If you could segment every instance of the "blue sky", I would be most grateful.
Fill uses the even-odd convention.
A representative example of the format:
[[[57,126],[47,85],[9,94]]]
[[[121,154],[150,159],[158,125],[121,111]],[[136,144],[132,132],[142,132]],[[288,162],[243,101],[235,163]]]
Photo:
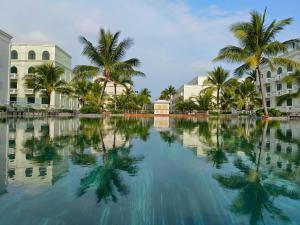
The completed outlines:
[[[140,69],[146,73],[147,77],[135,79],[135,87],[138,90],[147,86],[151,91],[154,99],[158,97],[161,90],[171,84],[177,88],[197,75],[204,75],[215,66],[220,65],[211,63],[212,58],[216,56],[218,50],[226,45],[237,43],[227,28],[233,23],[249,19],[249,11],[253,9],[263,11],[267,6],[269,19],[280,19],[292,16],[295,20],[278,38],[282,40],[291,38],[300,37],[300,0],[189,0],[184,1],[170,0],[44,0],[2,0],[0,11],[0,29],[12,34],[15,42],[56,43],[72,55],[73,59],[73,66],[79,64],[88,64],[86,58],[81,55],[82,47],[78,41],[78,36],[83,35],[93,42],[96,40],[100,26],[113,31],[121,30],[122,38],[129,37],[133,38],[135,44],[128,53],[128,57],[137,57],[141,59],[142,65]],[[221,64],[229,70],[233,69],[232,65]]]

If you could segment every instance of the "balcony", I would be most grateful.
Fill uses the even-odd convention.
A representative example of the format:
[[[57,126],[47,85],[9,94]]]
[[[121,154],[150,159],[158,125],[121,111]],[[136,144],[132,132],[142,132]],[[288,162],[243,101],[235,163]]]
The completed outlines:
[[[18,77],[19,76],[15,73],[10,73],[10,79],[17,79]]]
[[[282,77],[281,75],[277,75],[274,79],[275,81],[279,81],[283,78]]]
[[[34,92],[34,90],[32,89],[25,89],[24,92],[26,95],[31,94],[35,93]]]
[[[10,88],[10,94],[17,94],[17,89],[13,88]]]

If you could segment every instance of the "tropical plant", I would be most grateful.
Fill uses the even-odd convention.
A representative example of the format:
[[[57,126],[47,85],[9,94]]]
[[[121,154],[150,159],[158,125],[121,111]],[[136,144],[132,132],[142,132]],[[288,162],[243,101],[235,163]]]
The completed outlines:
[[[176,93],[176,89],[171,85],[170,86],[162,91],[160,96],[159,99],[164,100],[171,100]]]
[[[100,33],[98,40],[98,46],[95,46],[83,36],[79,38],[84,47],[83,51],[83,55],[87,56],[94,67],[89,66],[95,73],[99,73],[101,71],[103,75],[103,87],[101,93],[99,97],[101,102],[102,102],[107,83],[113,79],[114,74],[119,74],[124,76],[143,75],[143,73],[134,69],[140,65],[140,61],[136,58],[132,58],[127,60],[123,60],[125,56],[126,52],[132,45],[133,41],[128,38],[120,42],[119,41],[120,32],[112,33],[101,28]]]
[[[203,83],[210,86],[206,89],[209,89],[213,91],[216,91],[216,94],[217,108],[220,109],[220,95],[222,91],[224,91],[225,88],[229,86],[232,81],[233,80],[229,79],[229,73],[226,71],[221,67],[217,67],[213,70],[209,72],[208,71],[208,76],[206,80]]]
[[[237,76],[241,76],[248,72],[255,70],[258,76],[259,83],[260,87],[259,90],[262,97],[262,100],[265,116],[268,116],[268,111],[266,103],[263,76],[261,67],[265,65],[270,67],[270,69],[274,70],[276,65],[292,66],[296,68],[300,68],[300,63],[293,60],[278,55],[282,53],[286,53],[290,48],[294,48],[300,43],[300,39],[293,39],[283,42],[276,40],[278,33],[283,30],[285,26],[291,24],[292,20],[293,19],[289,18],[282,20],[274,20],[269,24],[266,23],[266,9],[262,15],[256,11],[252,11],[250,14],[252,19],[248,22],[240,22],[232,25],[231,30],[236,38],[239,40],[240,46],[236,46],[230,45],[220,50],[218,56],[213,60],[225,60],[231,63],[242,63],[242,65],[235,69],[234,74]]]
[[[87,80],[85,79],[73,79],[70,84],[73,89],[73,96],[77,98],[80,105],[83,106],[84,106],[87,100],[88,95],[90,92],[91,88],[93,84]]]
[[[213,92],[214,91],[205,89],[201,91],[200,91],[198,96],[194,97],[191,98],[194,100],[197,105],[197,109],[201,111],[207,111],[211,109],[213,109],[214,105],[214,101],[215,97],[213,96]]]
[[[72,92],[72,90],[69,85],[66,81],[61,79],[61,78],[64,73],[64,69],[58,66],[56,66],[52,63],[53,64],[44,64],[34,67],[33,72],[33,74],[27,75],[24,77],[25,83],[24,81],[24,86],[27,88],[33,89],[34,92],[40,92],[42,96],[46,97],[48,101],[48,108],[50,107],[51,101],[51,94],[54,92],[70,95]]]
[[[151,91],[150,93],[149,89],[145,88],[143,90],[142,88],[137,97],[138,98],[139,104],[142,108],[142,110],[145,110],[147,105],[149,105],[151,102]]]
[[[236,90],[238,101],[237,105],[238,109],[242,109],[244,108],[247,112],[250,108],[254,108],[255,105],[259,105],[257,104],[260,103],[258,96],[258,95],[255,84],[251,81],[251,78],[246,78],[244,81],[240,82]]]

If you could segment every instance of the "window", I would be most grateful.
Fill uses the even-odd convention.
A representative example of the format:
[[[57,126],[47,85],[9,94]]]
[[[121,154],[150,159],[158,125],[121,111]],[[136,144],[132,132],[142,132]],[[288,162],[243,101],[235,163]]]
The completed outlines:
[[[8,176],[9,178],[13,178],[15,175],[15,169],[11,168],[13,169],[9,169],[8,172]]]
[[[287,99],[287,106],[292,106],[292,98],[288,98],[290,99]]]
[[[34,72],[34,68],[33,67],[29,67],[28,70],[28,74],[33,74]]]
[[[17,89],[17,82],[12,80],[10,82],[10,88],[13,89]]]
[[[25,172],[26,177],[32,177],[33,168],[27,168],[26,167]]]
[[[270,93],[271,89],[271,87],[270,86],[266,86],[266,92],[269,93]]]
[[[287,69],[288,72],[292,72],[293,70],[293,66],[288,66]]]
[[[26,160],[32,160],[33,156],[32,153],[27,153],[26,156]]]
[[[26,124],[26,128],[25,132],[33,132],[34,131],[34,127],[33,123],[28,123]]]
[[[29,51],[28,55],[28,59],[31,60],[35,60],[36,59],[36,55],[34,51],[32,50],[30,51]]]
[[[49,60],[50,59],[50,55],[48,51],[44,51],[42,54],[42,60]]]
[[[270,99],[267,99],[266,102],[267,107],[270,107],[271,106],[271,102]]]
[[[33,96],[28,96],[27,99],[27,103],[29,103],[34,104],[35,102],[35,97]]]
[[[279,83],[277,85],[277,91],[281,91],[282,89],[282,85],[283,84]]]
[[[11,67],[10,72],[10,73],[17,74],[18,72],[17,68],[15,66]]]
[[[10,96],[10,102],[17,102],[17,97],[15,96]]]
[[[42,104],[49,104],[49,99],[46,97],[42,97]]]
[[[267,142],[266,145],[266,149],[267,151],[270,150],[271,144],[270,146],[270,142]]]
[[[278,75],[282,73],[283,71],[281,67],[279,67],[277,71],[277,73]]]
[[[286,131],[286,135],[288,138],[292,138],[292,131],[293,130],[289,129],[287,130]]]
[[[286,151],[289,155],[292,151],[292,147],[291,146],[287,146]]]
[[[287,85],[287,89],[292,89],[293,85],[292,86],[292,82],[288,82]]]
[[[9,154],[8,157],[10,161],[11,159],[11,161],[15,160],[15,154]]]
[[[268,71],[267,74],[267,78],[271,78],[271,71]]]
[[[40,167],[39,170],[39,176],[46,176],[47,174],[47,168],[45,167]]]
[[[12,50],[11,53],[11,59],[15,59],[14,60],[18,59],[18,52],[16,50]]]
[[[277,152],[281,152],[281,147],[280,143],[277,143],[276,150]]]
[[[282,162],[278,161],[277,163],[277,167],[280,168],[282,168]]]
[[[15,149],[14,148],[16,147],[16,143],[14,139],[10,139],[12,140],[9,140],[9,148]]]

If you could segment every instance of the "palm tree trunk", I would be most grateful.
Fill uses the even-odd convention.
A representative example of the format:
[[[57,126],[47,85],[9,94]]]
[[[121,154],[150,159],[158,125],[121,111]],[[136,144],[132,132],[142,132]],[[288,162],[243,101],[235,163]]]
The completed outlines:
[[[265,147],[266,143],[266,137],[268,126],[268,121],[265,121],[264,127],[262,132],[261,143],[258,156],[257,162],[257,166],[256,171],[258,172],[259,170],[261,159],[262,152],[264,147]]]
[[[115,96],[114,108],[115,112],[117,109],[117,104],[116,100],[117,94],[117,86],[114,82],[114,98]]]
[[[104,95],[105,89],[108,82],[108,80],[106,77],[103,84],[103,86],[99,99],[100,97],[100,104],[104,104],[102,102]]]
[[[264,83],[263,79],[263,75],[261,71],[260,66],[258,66],[256,70],[257,70],[258,75],[259,79],[259,84],[260,92],[262,96],[262,100],[264,111],[265,116],[268,116],[268,111],[266,101],[265,94]]]
[[[220,89],[218,87],[217,92],[217,104],[218,110],[220,110],[219,99]]]

